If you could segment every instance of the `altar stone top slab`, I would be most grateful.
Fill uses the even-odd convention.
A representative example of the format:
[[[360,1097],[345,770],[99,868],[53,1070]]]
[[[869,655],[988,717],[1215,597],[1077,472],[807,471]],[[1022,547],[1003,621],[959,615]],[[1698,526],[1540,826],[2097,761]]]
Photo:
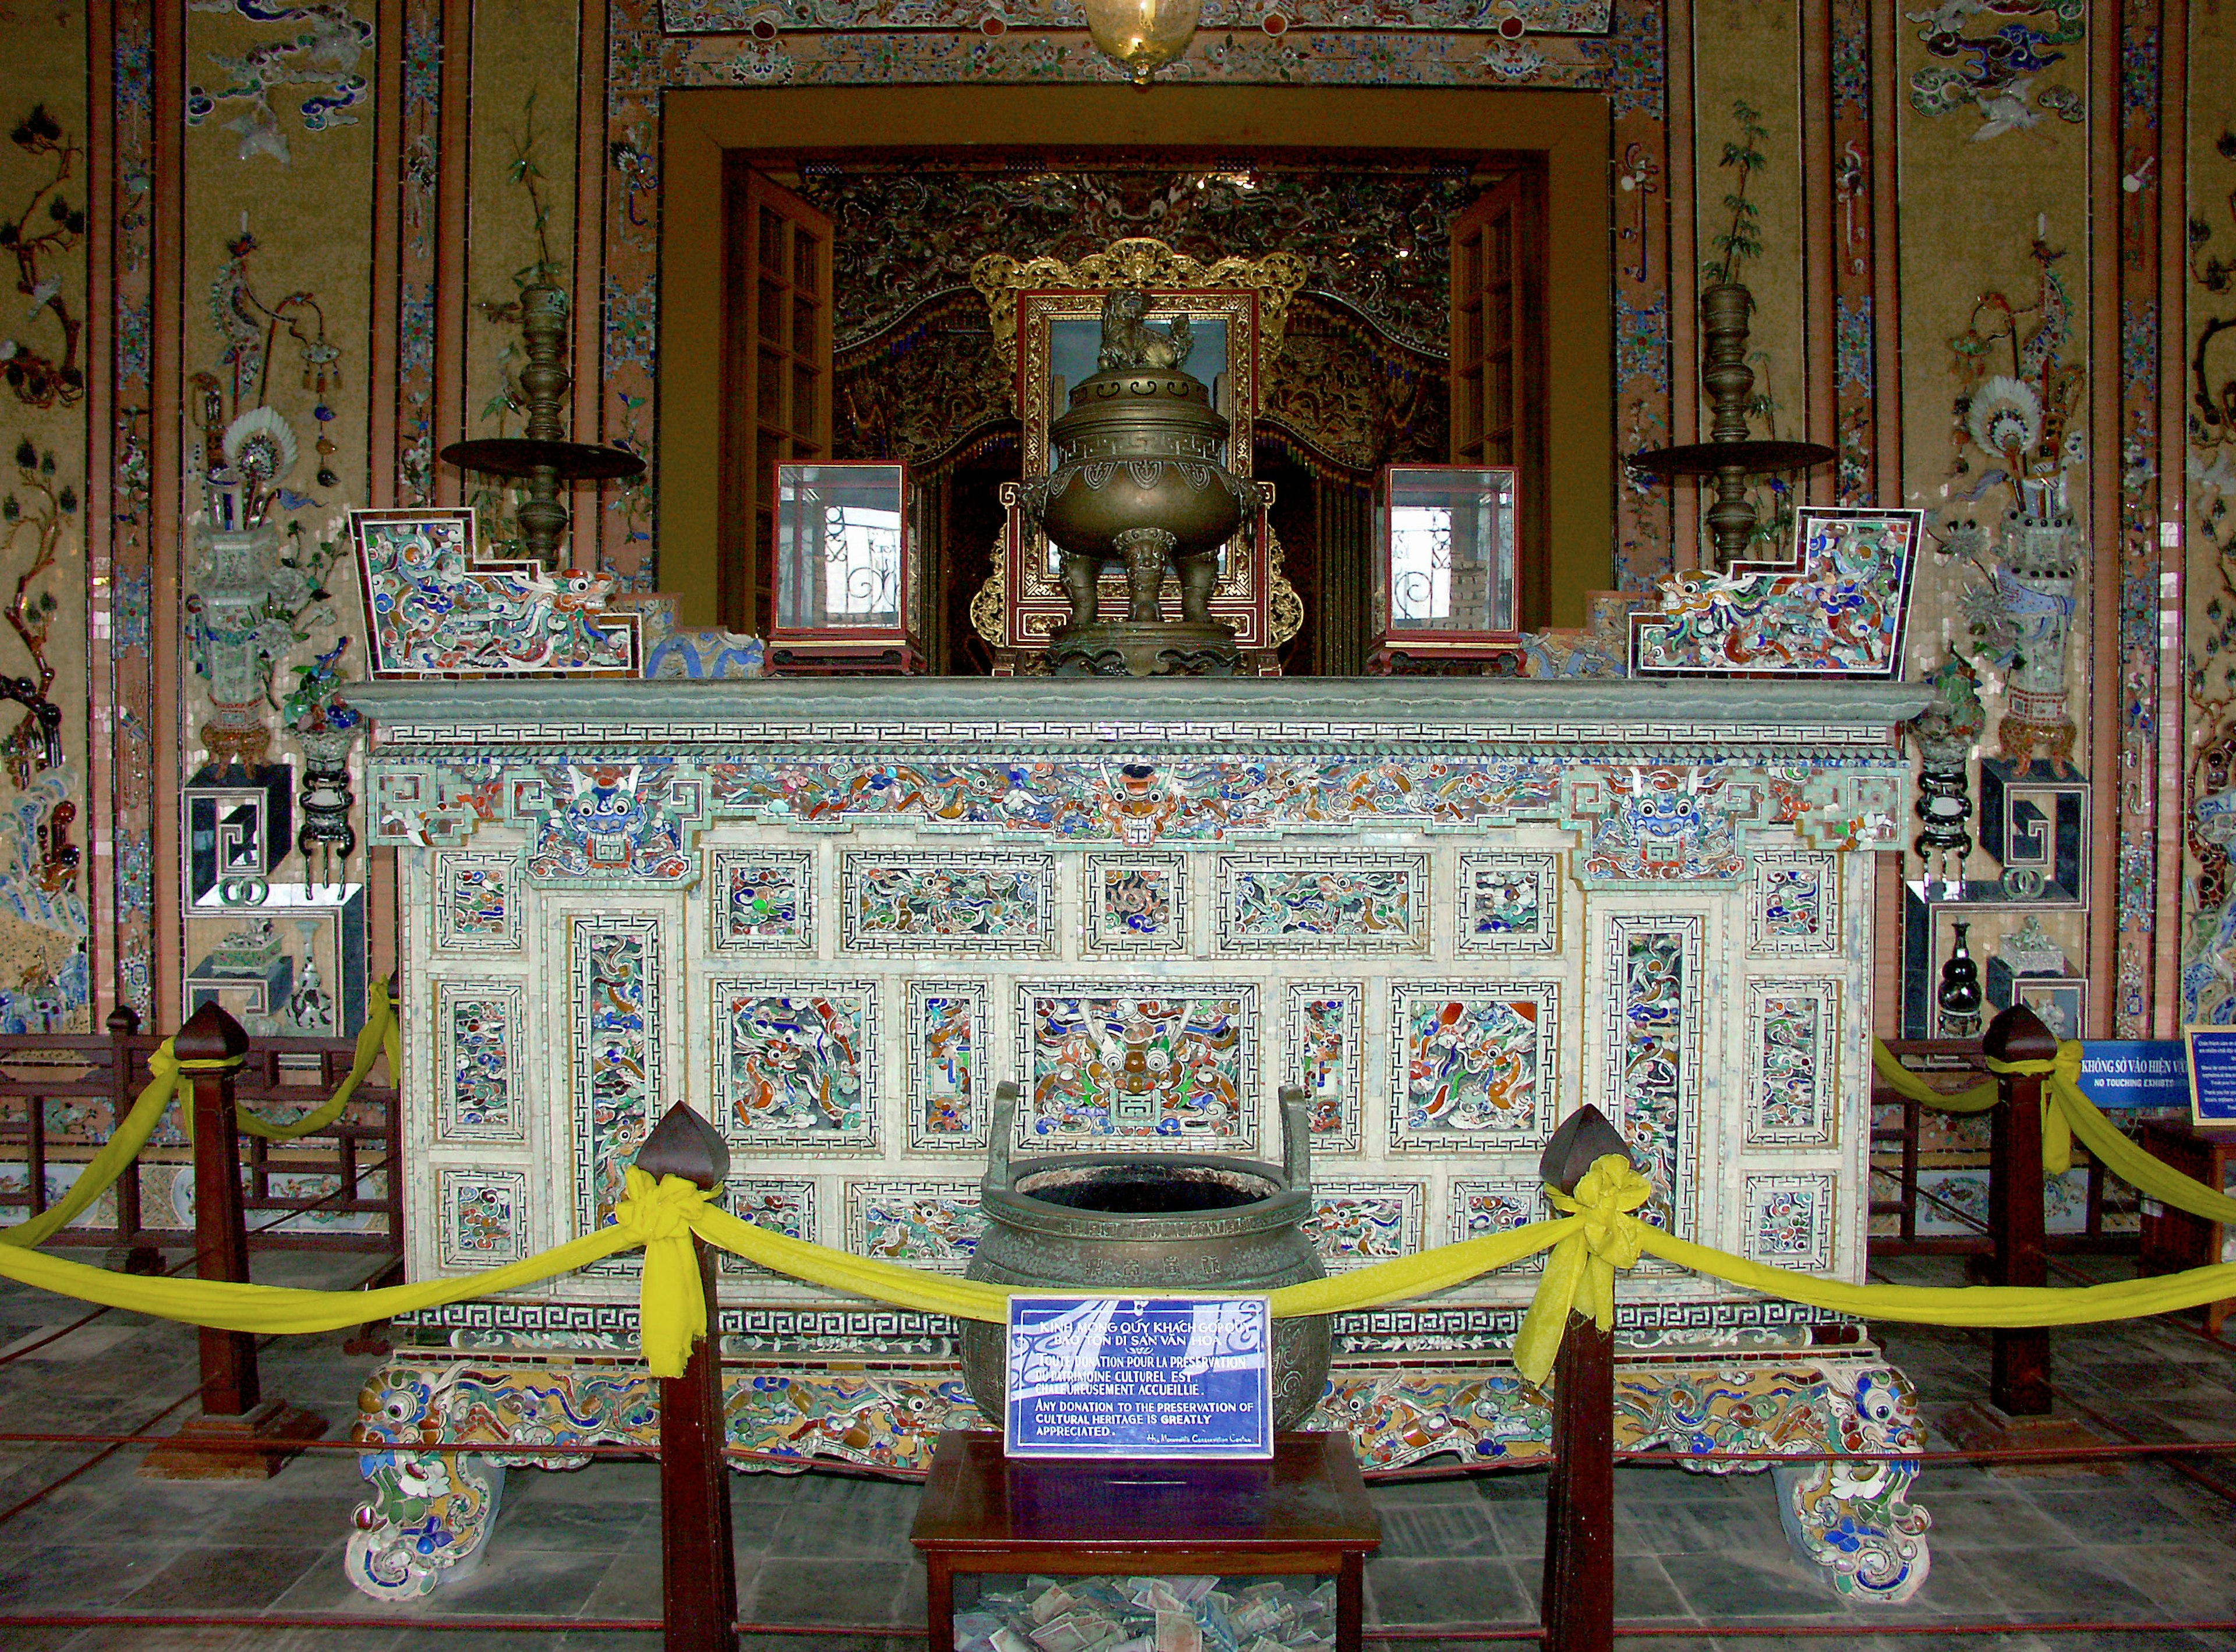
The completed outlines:
[[[352,700],[378,720],[377,743],[386,747],[558,749],[716,746],[828,749],[838,746],[1167,752],[1275,742],[1286,748],[1476,748],[1486,745],[1603,748],[1889,747],[1897,725],[1924,710],[1930,691],[1912,684],[1598,680],[1289,678],[1091,680],[864,678],[681,682],[617,680],[425,681],[352,685]]]

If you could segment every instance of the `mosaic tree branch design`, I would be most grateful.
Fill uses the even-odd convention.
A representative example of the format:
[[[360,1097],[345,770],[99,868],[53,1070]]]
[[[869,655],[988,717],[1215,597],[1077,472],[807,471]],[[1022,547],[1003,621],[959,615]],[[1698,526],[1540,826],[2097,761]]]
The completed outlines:
[[[62,129],[43,105],[36,105],[10,132],[10,142],[28,154],[49,159],[54,175],[35,188],[12,221],[0,220],[0,246],[15,257],[17,291],[30,306],[11,336],[0,340],[0,376],[24,405],[41,409],[75,404],[84,397],[87,381],[78,356],[84,317],[71,315],[62,280],[53,273],[54,263],[82,242],[88,230],[85,208],[69,203],[64,191],[84,150],[66,138]],[[23,336],[49,314],[62,338],[59,359],[32,345]]]

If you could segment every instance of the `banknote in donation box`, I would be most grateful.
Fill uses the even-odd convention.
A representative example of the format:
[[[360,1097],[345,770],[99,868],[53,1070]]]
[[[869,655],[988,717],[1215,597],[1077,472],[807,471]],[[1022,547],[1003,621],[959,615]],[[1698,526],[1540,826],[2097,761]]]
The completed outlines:
[[[1010,1299],[1008,1333],[1006,1453],[1016,1457],[1102,1458],[1271,1458],[1273,1447],[1268,1302],[1263,1296],[1230,1298],[1017,1295]]]

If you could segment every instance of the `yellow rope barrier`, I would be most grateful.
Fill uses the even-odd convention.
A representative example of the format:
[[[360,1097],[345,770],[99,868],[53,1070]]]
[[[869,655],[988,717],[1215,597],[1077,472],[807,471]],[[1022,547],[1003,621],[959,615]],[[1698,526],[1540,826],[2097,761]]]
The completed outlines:
[[[323,1292],[113,1274],[30,1250],[24,1226],[0,1234],[0,1275],[93,1302],[217,1328],[268,1333],[311,1333],[521,1288],[633,1247],[645,1249],[640,1300],[640,1344],[652,1374],[674,1378],[709,1323],[690,1235],[800,1280],[904,1306],[992,1322],[1004,1320],[1012,1287],[951,1278],[770,1233],[719,1209],[707,1191],[671,1175],[658,1181],[632,1166],[611,1226],[492,1271],[363,1292]],[[1562,1215],[1331,1278],[1284,1287],[1269,1293],[1276,1318],[1341,1313],[1429,1295],[1552,1248],[1514,1349],[1517,1367],[1534,1382],[1549,1374],[1572,1311],[1612,1325],[1615,1274],[1648,1254],[1739,1287],[1866,1319],[1996,1328],[2080,1325],[2174,1311],[2236,1293],[2236,1262],[2075,1289],[2023,1287],[1916,1287],[1851,1284],[1758,1263],[1667,1234],[1633,1214],[1651,1198],[1652,1185],[1622,1154],[1600,1158],[1569,1195],[1549,1186],[1546,1195]],[[2236,1221],[2236,1201],[2191,1181],[2134,1147],[2078,1088],[2079,1045],[2064,1045],[2054,1061],[2003,1064],[2001,1072],[2043,1076],[2061,1116],[2110,1170],[2148,1195],[2220,1221]],[[151,1096],[166,1103],[181,1063],[163,1050],[155,1079],[126,1123],[145,1138]],[[1981,1086],[1953,1099],[1968,1103]]]
[[[2062,1174],[2071,1167],[2071,1140],[2075,1136],[2108,1170],[2144,1195],[2216,1223],[2236,1224],[2236,1200],[2194,1181],[2160,1161],[2130,1141],[2080,1088],[2078,1079],[2084,1050],[2080,1041],[2066,1041],[2052,1059],[2008,1063],[1987,1057],[1989,1070],[1998,1075],[2044,1077],[2043,1159],[2046,1173]],[[1883,1042],[1873,1040],[1874,1068],[1891,1088],[1930,1109],[1963,1114],[1977,1113],[1994,1104],[2000,1089],[1993,1079],[1959,1092],[1939,1092],[1901,1064]]]
[[[168,1037],[148,1056],[149,1081],[104,1144],[86,1162],[65,1197],[36,1217],[0,1230],[0,1246],[38,1247],[89,1208],[136,1158],[174,1098],[181,1101],[181,1122],[191,1141],[192,1115],[188,1076],[198,1071],[223,1071],[240,1063],[224,1060],[184,1061],[176,1056],[173,1038]],[[358,1035],[352,1067],[332,1098],[307,1116],[286,1124],[273,1124],[237,1107],[238,1126],[242,1131],[267,1140],[291,1141],[322,1129],[339,1117],[383,1052],[388,1054],[391,1073],[400,1081],[400,1037],[386,981],[376,984],[368,1002],[366,1020]]]

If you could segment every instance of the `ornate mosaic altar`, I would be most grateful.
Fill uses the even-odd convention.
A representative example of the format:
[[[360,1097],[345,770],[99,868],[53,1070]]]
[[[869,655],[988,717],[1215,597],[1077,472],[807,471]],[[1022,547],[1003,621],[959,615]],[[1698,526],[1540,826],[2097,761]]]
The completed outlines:
[[[1300,1083],[1312,1096],[1316,1241],[1338,1270],[1542,1215],[1536,1155],[1557,1121],[1588,1100],[1621,1124],[1660,1188],[1653,1217],[1680,1234],[1759,1260],[1860,1280],[1864,1247],[1873,863],[1909,818],[1908,773],[1890,734],[1925,697],[1900,685],[1471,679],[892,682],[860,679],[680,684],[623,681],[383,682],[358,694],[379,724],[369,779],[374,840],[396,851],[404,962],[408,1260],[414,1278],[496,1266],[602,1223],[644,1133],[678,1099],[716,1119],[733,1147],[730,1208],[766,1227],[918,1266],[960,1273],[971,1253],[993,1083],[1017,1078],[1022,1148],[1279,1154],[1276,1087]],[[369,1504],[351,1568],[364,1589],[422,1592],[476,1550],[494,1513],[503,1451],[446,1472],[408,1449],[431,1426],[490,1441],[637,1440],[651,1426],[649,1392],[634,1367],[632,1258],[549,1286],[424,1315],[365,1394]],[[1690,1449],[1861,1450],[1916,1427],[1908,1386],[1830,1315],[1645,1267],[1623,1288],[1626,1429]],[[967,1403],[951,1373],[949,1321],[828,1298],[732,1260],[722,1295],[733,1444],[780,1464],[819,1453],[906,1467]],[[1338,1370],[1317,1424],[1351,1429],[1374,1466],[1447,1453],[1524,1462],[1541,1449],[1543,1399],[1503,1361],[1534,1273],[1338,1320]],[[1924,1576],[1924,1516],[1902,1500],[1908,1471],[1787,1474],[1788,1530],[1845,1589],[1898,1599]]]

